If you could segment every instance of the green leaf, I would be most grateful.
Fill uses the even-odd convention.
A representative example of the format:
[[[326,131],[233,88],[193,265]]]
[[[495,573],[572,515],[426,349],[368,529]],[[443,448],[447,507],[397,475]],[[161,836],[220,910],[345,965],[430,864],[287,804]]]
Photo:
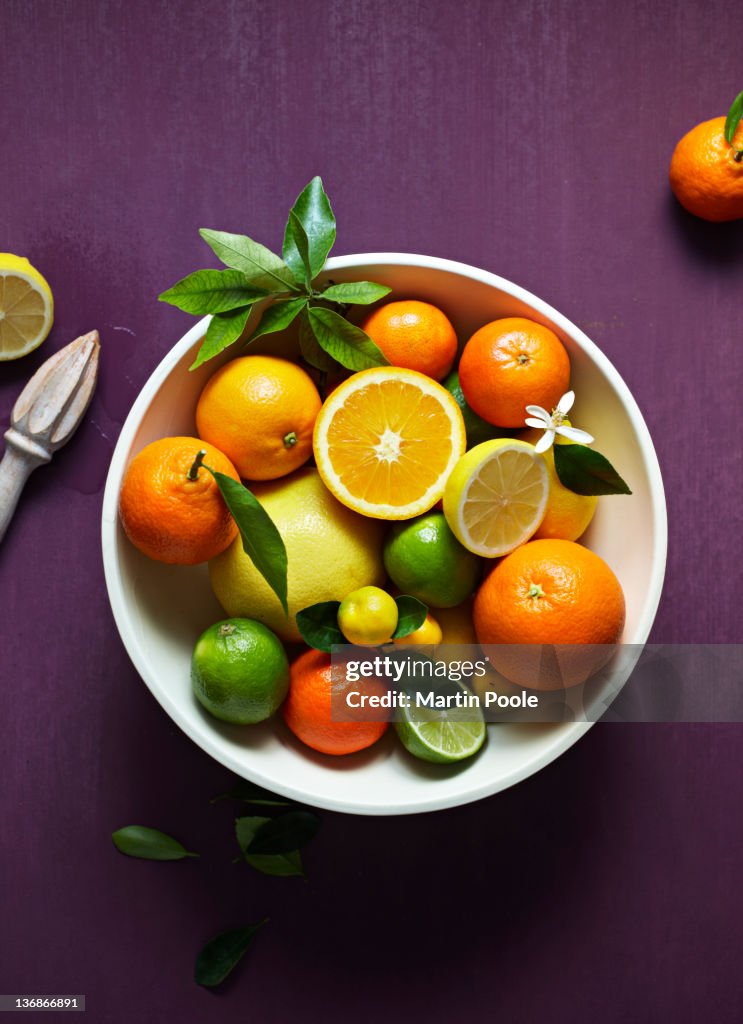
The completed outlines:
[[[320,347],[344,367],[356,371],[376,366],[389,365],[387,360],[373,341],[358,327],[354,325],[334,311],[318,307],[309,307],[308,314],[311,328]]]
[[[255,805],[278,806],[289,806],[291,801],[281,797],[247,780],[238,779],[230,790],[213,798],[210,802],[215,803],[224,799],[232,799]]]
[[[266,290],[248,284],[244,275],[241,271],[230,269],[222,271],[211,269],[195,271],[158,296],[159,300],[175,306],[184,311],[198,316],[219,313],[250,305],[269,294]]]
[[[294,850],[283,854],[265,855],[257,855],[247,854],[245,858],[247,863],[252,867],[265,874],[277,877],[305,877],[300,850]]]
[[[330,285],[321,294],[322,299],[345,304],[370,304],[383,298],[391,292],[391,288],[377,283],[366,281],[358,281]]]
[[[724,130],[725,139],[732,147],[734,140],[736,131],[743,115],[743,91],[737,95],[730,108],[727,115]]]
[[[207,229],[200,229],[200,234],[222,262],[227,266],[243,272],[246,276],[248,283],[272,291],[297,290],[297,284],[290,269],[283,260],[264,246],[243,235],[234,234]]]
[[[236,819],[235,824],[236,837],[242,853],[246,861],[249,865],[265,874],[281,877],[304,876],[300,852],[296,849],[279,853],[263,853],[253,854],[248,851],[258,831],[272,819],[258,816],[247,816]]]
[[[409,635],[421,627],[428,614],[428,608],[424,603],[409,595],[401,595],[395,598],[398,609],[398,623],[391,639],[398,639]]]
[[[304,297],[293,299],[278,300],[266,308],[256,329],[246,340],[246,345],[269,333],[274,333],[282,330],[289,326],[305,306],[308,300]]]
[[[197,984],[206,987],[213,987],[220,984],[231,972],[240,961],[251,944],[254,937],[268,919],[264,919],[258,923],[222,933],[214,938],[203,947],[196,960],[194,979]]]
[[[298,279],[304,281],[308,290],[311,290],[311,284],[313,276],[310,259],[309,240],[303,225],[293,210],[291,209],[286,228],[286,234],[291,237],[294,247],[299,254],[301,263],[301,275]],[[297,276],[299,268],[292,271]]]
[[[317,834],[321,824],[319,816],[310,811],[298,810],[285,813],[271,819],[258,826],[252,839],[244,850],[246,854],[257,855],[289,853],[303,846]]]
[[[589,495],[632,494],[629,487],[606,458],[598,452],[586,446],[578,444],[561,444],[555,443],[553,447],[556,473],[561,483],[576,494]]]
[[[163,832],[143,826],[127,826],[116,831],[112,835],[112,839],[117,849],[126,856],[144,859],[162,861],[171,861],[198,857],[198,854],[186,850],[180,842]]]
[[[339,364],[319,346],[309,322],[308,311],[305,307],[300,318],[298,335],[300,349],[302,356],[307,363],[319,370],[326,373],[336,369]]]
[[[292,208],[286,228],[282,252],[284,259],[298,280],[305,279],[305,266],[309,267],[309,277],[310,281],[320,272],[335,241],[336,235],[336,221],[320,177],[316,175],[301,192]],[[298,246],[292,214],[302,227],[307,238],[308,249],[305,261]]]
[[[302,637],[309,646],[330,654],[333,645],[342,645],[348,643],[337,623],[337,617],[341,602],[335,601],[328,601],[315,604],[307,607],[298,612],[296,616],[296,623]]]
[[[217,355],[240,338],[244,330],[253,306],[214,315],[210,322],[205,336],[196,358],[189,369],[193,370]]]
[[[223,497],[240,531],[244,551],[279,599],[286,615],[288,616],[287,595],[287,556],[284,543],[278,530],[268,514],[252,493],[242,484],[228,476],[210,469]]]

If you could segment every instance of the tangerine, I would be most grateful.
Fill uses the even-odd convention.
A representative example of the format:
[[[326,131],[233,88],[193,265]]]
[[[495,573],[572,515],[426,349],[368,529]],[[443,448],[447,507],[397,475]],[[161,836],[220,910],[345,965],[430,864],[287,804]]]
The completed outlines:
[[[456,333],[447,316],[437,307],[429,303],[415,300],[401,300],[386,304],[372,312],[362,324],[362,328],[378,346],[391,365],[414,370],[440,381],[449,373],[456,357],[458,344]]]

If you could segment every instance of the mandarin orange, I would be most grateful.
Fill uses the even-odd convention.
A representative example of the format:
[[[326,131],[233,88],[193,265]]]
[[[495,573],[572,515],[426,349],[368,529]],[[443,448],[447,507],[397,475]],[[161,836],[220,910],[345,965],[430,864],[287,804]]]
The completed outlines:
[[[521,317],[510,317],[493,321],[480,328],[466,343],[459,365],[460,386],[467,402],[477,415],[491,424],[501,427],[524,427],[527,404],[539,405],[549,410],[556,406],[562,395],[569,389],[570,365],[567,353],[562,343],[552,330],[534,321]]]
[[[203,461],[211,468],[238,481],[238,474],[231,462],[218,450],[208,443],[196,438],[177,436],[158,440],[148,445],[135,456],[125,473],[119,499],[119,513],[123,528],[134,545],[150,558],[167,563],[188,565],[207,561],[225,550],[237,535],[238,529],[222,498],[215,480],[210,472],[202,467],[191,472],[200,450],[206,452]]]
[[[372,312],[362,324],[362,329],[369,335],[392,365],[414,370],[440,381],[449,373],[455,359],[458,345],[456,333],[451,323],[442,310],[432,304],[415,300],[401,300],[386,304]]]
[[[717,117],[695,126],[679,141],[672,156],[669,174],[671,187],[678,200],[687,211],[707,221],[720,222],[743,218],[743,121],[739,124],[731,146],[724,137],[725,117]]]
[[[609,660],[621,636],[625,619],[625,600],[620,584],[610,567],[594,552],[572,541],[545,539],[526,543],[501,560],[484,581],[475,599],[473,617],[479,644],[484,645],[494,668],[516,684],[541,689],[555,689],[583,682]],[[554,651],[545,649],[557,644]]]
[[[378,709],[372,712],[363,709],[355,710],[349,707],[344,699],[349,690],[360,689],[359,684],[347,681],[344,665],[340,660],[333,664],[330,655],[312,648],[301,655],[292,663],[289,694],[283,706],[283,714],[288,727],[303,743],[320,752],[333,755],[345,755],[365,749],[381,738],[388,726],[387,721],[369,719],[381,719],[383,713]],[[387,691],[381,682],[372,678],[364,678],[363,693],[383,696]]]

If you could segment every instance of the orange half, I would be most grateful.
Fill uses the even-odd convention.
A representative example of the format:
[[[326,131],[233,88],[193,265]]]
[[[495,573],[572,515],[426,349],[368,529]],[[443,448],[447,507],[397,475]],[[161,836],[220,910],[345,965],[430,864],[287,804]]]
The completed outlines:
[[[369,517],[391,520],[407,519],[427,511],[442,497],[447,479],[466,447],[464,422],[458,405],[450,393],[430,378],[416,371],[395,367],[378,367],[356,373],[333,391],[319,412],[314,431],[314,452],[318,470],[327,487],[346,506]]]

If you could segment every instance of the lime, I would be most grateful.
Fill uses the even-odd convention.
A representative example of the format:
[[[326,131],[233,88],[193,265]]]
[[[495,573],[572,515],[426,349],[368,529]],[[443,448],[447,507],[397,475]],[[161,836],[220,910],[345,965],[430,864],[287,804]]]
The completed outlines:
[[[460,761],[474,755],[482,747],[486,737],[486,729],[480,706],[457,706],[455,700],[468,702],[472,695],[467,688],[450,680],[439,680],[431,690],[421,689],[409,694],[410,706],[400,708],[395,727],[400,740],[409,753],[423,760],[435,763],[451,763]],[[426,699],[432,697],[450,701],[451,706],[439,707],[420,706],[417,702],[417,696]]]
[[[469,405],[466,400],[460,384],[458,371],[454,369],[442,382],[442,386],[448,390],[459,406],[464,420],[468,449],[484,441],[503,436],[508,432],[490,424],[479,416]]]
[[[289,663],[281,641],[263,624],[250,619],[234,618],[213,624],[197,640],[192,656],[191,675],[194,694],[207,711],[223,721],[238,724],[253,724],[267,719],[278,709],[288,692],[289,680]]]
[[[490,558],[499,557],[509,553],[533,536],[543,520],[549,493],[549,480],[545,461],[532,445],[520,440],[496,439],[481,444],[470,450],[459,460],[447,482],[444,497],[444,510],[446,519],[457,538],[469,551]]]
[[[384,564],[388,574],[400,591],[436,608],[446,608],[458,605],[475,589],[480,577],[480,561],[461,545],[450,528],[442,512],[430,512],[420,517],[392,527],[384,548]]]
[[[8,253],[0,253],[0,360],[9,360],[21,357],[37,348],[48,335],[52,325],[54,306],[51,290],[47,282],[37,269],[31,265],[27,259]]]
[[[398,617],[398,610],[396,602],[386,591],[374,586],[367,586],[358,589],[347,595],[341,603],[337,617],[338,625],[349,643],[366,646],[372,646],[388,642],[397,627]]]

